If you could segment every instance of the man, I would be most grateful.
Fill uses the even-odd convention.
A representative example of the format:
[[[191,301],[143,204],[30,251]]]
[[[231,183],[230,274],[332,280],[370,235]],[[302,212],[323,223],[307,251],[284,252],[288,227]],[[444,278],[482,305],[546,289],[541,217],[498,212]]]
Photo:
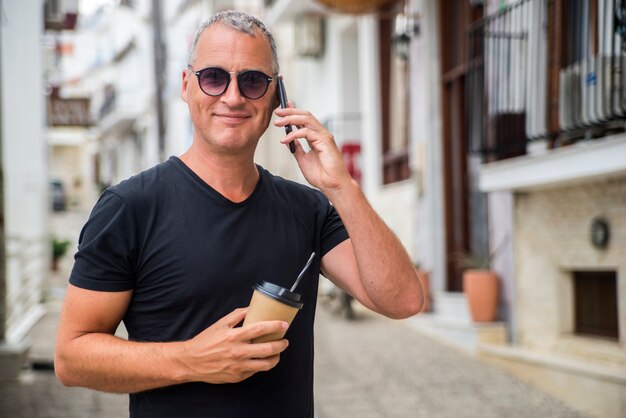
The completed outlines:
[[[182,99],[187,103],[195,132],[190,150],[104,191],[82,232],[58,330],[55,370],[62,384],[130,394],[130,415],[140,417],[313,417],[313,325],[319,270],[370,309],[396,319],[418,313],[422,302],[421,289],[412,263],[402,246],[372,209],[356,184],[350,177],[332,137],[310,113],[294,108],[275,110],[277,127],[293,124],[299,128],[282,139],[282,144],[295,143],[295,158],[307,181],[321,191],[275,177],[253,162],[254,151],[278,104],[275,85],[279,70],[273,38],[263,24],[251,16],[236,12],[221,12],[199,28],[191,50],[189,66],[182,74]],[[282,341],[251,344],[253,338],[287,329],[283,321],[267,321],[240,328],[255,281],[266,280],[289,288],[312,251],[319,255],[298,287],[305,303]],[[113,335],[122,319],[129,333],[128,342]],[[312,150],[306,152],[297,140],[306,140]]]

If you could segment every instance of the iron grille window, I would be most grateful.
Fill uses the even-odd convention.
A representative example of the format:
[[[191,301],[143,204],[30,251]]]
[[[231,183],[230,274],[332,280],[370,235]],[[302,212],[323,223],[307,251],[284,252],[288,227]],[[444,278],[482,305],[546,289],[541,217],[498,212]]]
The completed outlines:
[[[575,333],[579,335],[605,337],[614,340],[619,340],[619,332],[616,283],[617,279],[615,271],[573,271],[575,315]]]
[[[540,67],[530,69],[538,64],[532,60],[533,52],[529,50],[529,44],[534,40],[529,37],[529,32],[538,23],[533,19],[531,5],[539,1],[526,0],[517,3],[503,10],[488,15],[474,24],[468,32],[468,55],[470,70],[468,76],[467,102],[469,137],[469,151],[482,153],[486,161],[508,158],[524,154],[526,150],[526,128],[534,114],[529,114],[527,107],[529,92],[527,86],[528,80],[541,71]]]
[[[626,112],[626,2],[606,0],[522,0],[503,8],[492,10],[468,30],[468,63],[471,69],[466,99],[469,124],[469,150],[482,154],[486,162],[525,154],[527,141],[547,140],[549,147],[562,146],[584,138],[601,137],[616,130],[623,131]]]

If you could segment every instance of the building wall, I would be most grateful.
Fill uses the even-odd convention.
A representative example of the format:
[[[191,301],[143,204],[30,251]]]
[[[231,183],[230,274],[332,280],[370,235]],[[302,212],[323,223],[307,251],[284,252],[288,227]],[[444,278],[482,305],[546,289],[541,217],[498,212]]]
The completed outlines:
[[[68,202],[68,206],[74,207],[80,204],[82,200],[84,187],[81,185],[84,181],[82,177],[83,172],[82,167],[84,161],[83,154],[83,149],[80,147],[67,145],[67,146],[60,145],[51,147],[50,154],[50,171],[52,179],[57,179],[62,181],[67,195]]]
[[[182,74],[188,63],[188,55],[197,27],[204,19],[212,14],[213,8],[208,6],[208,2],[198,2],[184,10],[179,9],[184,1],[163,2],[164,18],[166,25],[165,37],[167,50],[166,73],[166,90],[164,94],[167,110],[166,149],[166,157],[173,155],[180,155],[188,149],[192,142],[193,130],[189,116],[187,105],[181,98],[182,84]]]
[[[50,176],[64,180],[73,209],[90,210],[104,186],[115,184],[159,162],[158,137],[158,126],[156,118],[152,37],[149,0],[137,0],[133,7],[106,5],[95,6],[89,13],[80,13],[80,23],[74,31],[57,32],[49,31],[45,34],[44,43],[47,47],[46,83],[59,87],[61,98],[89,98],[91,115],[94,125],[87,128],[49,127],[47,136],[50,148]],[[60,56],[56,56],[55,39],[60,39],[71,48]],[[111,88],[114,93],[112,97],[107,95]],[[96,158],[100,163],[95,166]]]
[[[514,249],[516,241],[513,216],[514,194],[509,191],[489,192],[488,197],[489,235],[491,261],[491,267],[497,274],[499,278],[499,293],[500,305],[498,315],[500,319],[506,321],[508,330],[508,340],[514,343],[516,342],[515,321],[513,306],[515,301],[515,264]]]
[[[608,178],[560,188],[516,194],[514,211],[516,242],[516,283],[517,336],[520,346],[536,351],[572,356],[588,363],[626,365],[626,273],[626,175],[621,177]],[[617,275],[618,307],[620,339],[618,343],[600,339],[577,337],[573,335],[573,290],[571,270],[616,269]],[[604,250],[595,250],[590,241],[590,220],[599,215],[605,216],[611,226],[609,247]]]
[[[413,227],[414,241],[413,256],[430,274],[431,290],[444,291],[446,286],[444,216],[443,199],[443,174],[441,140],[440,63],[440,55],[438,33],[438,5],[436,0],[411,0],[410,9],[419,16],[419,35],[415,36],[412,42],[410,69],[410,129],[410,160],[414,175],[415,200]]]
[[[372,205],[385,221],[388,226],[396,235],[404,245],[411,257],[414,263],[422,261],[414,251],[416,238],[414,232],[416,228],[415,222],[416,198],[417,192],[414,181],[408,180],[381,188],[378,192],[368,197]]]
[[[8,316],[7,341],[18,342],[37,318],[35,312],[40,310],[41,286],[50,248],[47,233],[47,223],[48,191],[46,169],[46,146],[44,138],[45,108],[43,91],[41,54],[39,54],[43,18],[41,2],[28,2],[4,1],[2,5],[1,42],[1,88],[2,110],[1,116],[2,160],[4,171],[5,229],[7,244],[7,298]]]

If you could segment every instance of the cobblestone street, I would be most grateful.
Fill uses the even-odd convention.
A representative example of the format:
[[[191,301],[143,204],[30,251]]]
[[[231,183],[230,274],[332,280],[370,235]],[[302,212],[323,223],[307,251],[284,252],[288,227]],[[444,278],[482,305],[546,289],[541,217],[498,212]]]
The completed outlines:
[[[557,400],[512,376],[466,354],[420,334],[403,321],[393,321],[361,309],[357,309],[356,320],[349,321],[331,316],[321,307],[318,311],[316,339],[316,403],[318,418],[392,418],[533,417],[586,417]]]

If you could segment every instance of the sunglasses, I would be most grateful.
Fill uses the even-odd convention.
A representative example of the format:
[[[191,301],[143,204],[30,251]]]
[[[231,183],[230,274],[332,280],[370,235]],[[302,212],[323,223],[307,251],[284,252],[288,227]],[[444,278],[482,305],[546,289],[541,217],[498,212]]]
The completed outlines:
[[[269,85],[273,78],[259,71],[251,70],[240,72],[230,72],[218,67],[210,67],[202,69],[198,71],[194,71],[190,64],[188,67],[197,77],[200,89],[206,94],[210,96],[217,96],[221,95],[227,90],[231,80],[231,74],[235,74],[237,79],[237,84],[241,95],[252,100],[261,98],[267,92]]]

